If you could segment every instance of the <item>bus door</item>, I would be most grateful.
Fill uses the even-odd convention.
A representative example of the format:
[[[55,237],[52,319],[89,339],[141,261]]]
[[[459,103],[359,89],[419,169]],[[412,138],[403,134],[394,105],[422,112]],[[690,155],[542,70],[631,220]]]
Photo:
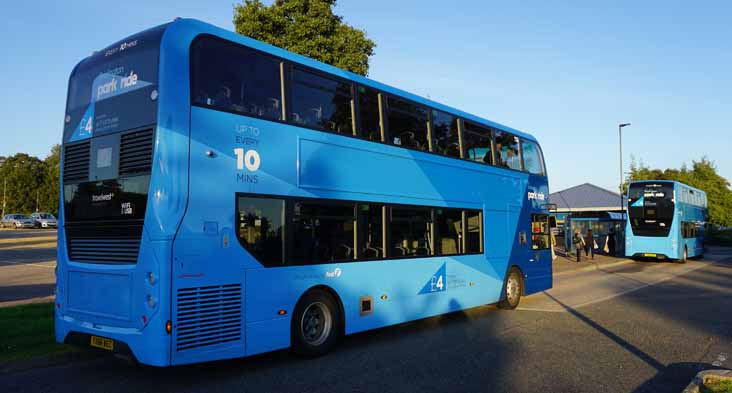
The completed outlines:
[[[530,233],[526,235],[525,241],[522,241],[526,254],[526,262],[525,273],[528,277],[525,288],[527,293],[533,292],[532,287],[539,285],[540,282],[546,279],[551,279],[552,265],[550,227],[548,214],[531,214]]]

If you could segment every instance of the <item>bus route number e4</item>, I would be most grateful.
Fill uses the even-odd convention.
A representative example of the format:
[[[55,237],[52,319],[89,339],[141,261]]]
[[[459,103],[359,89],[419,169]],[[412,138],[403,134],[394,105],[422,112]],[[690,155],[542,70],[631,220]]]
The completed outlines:
[[[261,165],[261,159],[257,151],[252,149],[245,152],[243,148],[235,148],[234,152],[236,156],[236,162],[237,170],[242,171],[246,168],[246,170],[252,173],[257,172]],[[237,173],[237,182],[254,183],[258,183],[258,176],[251,174],[245,174]]]

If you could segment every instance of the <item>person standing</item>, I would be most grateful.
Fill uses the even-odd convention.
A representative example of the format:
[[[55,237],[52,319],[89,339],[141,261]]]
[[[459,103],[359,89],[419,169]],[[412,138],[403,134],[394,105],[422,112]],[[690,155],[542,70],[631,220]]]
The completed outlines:
[[[590,256],[592,260],[593,258],[594,260],[594,245],[595,243],[593,234],[592,229],[588,229],[585,239],[584,238],[585,250],[586,256]]]
[[[577,262],[580,262],[580,256],[581,252],[585,247],[585,241],[581,234],[580,233],[579,229],[576,229],[573,236],[573,243],[575,247],[576,251],[576,256]]]
[[[607,242],[610,255],[615,256],[616,236],[615,231],[615,227],[611,228],[608,234],[608,238]]]

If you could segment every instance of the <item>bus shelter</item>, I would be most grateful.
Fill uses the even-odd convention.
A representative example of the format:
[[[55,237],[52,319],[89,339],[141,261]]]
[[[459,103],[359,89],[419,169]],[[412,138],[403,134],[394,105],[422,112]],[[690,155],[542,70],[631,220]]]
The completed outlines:
[[[576,249],[572,241],[573,235],[577,229],[583,237],[587,235],[588,229],[592,229],[594,241],[597,243],[598,247],[595,251],[605,253],[605,246],[611,236],[615,236],[615,249],[611,256],[625,256],[625,214],[617,212],[574,212],[568,216],[564,226],[564,241],[565,249],[576,253]]]

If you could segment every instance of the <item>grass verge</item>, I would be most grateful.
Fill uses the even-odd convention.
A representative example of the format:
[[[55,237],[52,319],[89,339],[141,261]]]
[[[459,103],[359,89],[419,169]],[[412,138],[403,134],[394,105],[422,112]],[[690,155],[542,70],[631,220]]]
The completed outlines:
[[[719,380],[709,383],[705,383],[701,391],[705,393],[732,393],[732,380],[724,379],[726,380]]]
[[[53,303],[40,303],[0,308],[0,358],[0,363],[26,359],[52,353],[69,352],[74,350],[72,346],[56,344],[54,333]]]

